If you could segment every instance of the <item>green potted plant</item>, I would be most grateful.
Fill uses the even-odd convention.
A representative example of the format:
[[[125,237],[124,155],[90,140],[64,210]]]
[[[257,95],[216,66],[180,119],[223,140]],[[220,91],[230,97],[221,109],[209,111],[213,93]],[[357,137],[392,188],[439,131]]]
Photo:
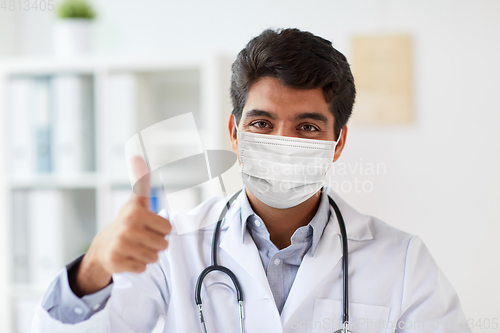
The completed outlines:
[[[57,18],[53,28],[53,32],[54,52],[56,56],[61,57],[77,56],[88,53],[90,46],[90,39],[91,23],[95,18],[96,14],[91,5],[85,0],[62,0],[56,8]]]

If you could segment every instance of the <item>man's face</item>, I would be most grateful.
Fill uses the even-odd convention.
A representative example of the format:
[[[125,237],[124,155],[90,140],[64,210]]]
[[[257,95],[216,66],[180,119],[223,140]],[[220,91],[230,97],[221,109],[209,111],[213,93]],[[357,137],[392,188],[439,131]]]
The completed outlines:
[[[324,98],[324,94],[322,88],[308,89],[296,89],[282,85],[276,77],[263,77],[257,81],[250,87],[239,125],[237,130],[248,132],[263,134],[322,140],[334,141],[336,136],[334,132],[334,118]],[[341,141],[337,144],[334,162],[339,157],[344,144],[347,127],[343,128]],[[237,155],[237,141],[232,134],[234,130],[233,117],[229,121],[229,128],[233,150]]]

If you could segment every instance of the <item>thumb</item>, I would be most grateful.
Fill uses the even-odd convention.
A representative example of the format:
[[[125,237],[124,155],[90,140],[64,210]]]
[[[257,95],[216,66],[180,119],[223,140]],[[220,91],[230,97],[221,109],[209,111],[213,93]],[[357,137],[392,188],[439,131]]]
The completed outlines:
[[[136,202],[145,208],[149,209],[150,183],[150,174],[149,169],[146,162],[142,156],[133,156],[131,160],[131,165],[132,169],[135,179],[133,186],[133,192],[131,196],[131,200]]]

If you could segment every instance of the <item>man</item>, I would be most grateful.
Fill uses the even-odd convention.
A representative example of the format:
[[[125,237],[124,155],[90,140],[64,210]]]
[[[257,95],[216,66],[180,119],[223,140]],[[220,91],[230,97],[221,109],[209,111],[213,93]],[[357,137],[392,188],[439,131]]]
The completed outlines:
[[[360,214],[324,185],[324,174],[342,153],[347,137],[347,123],[355,98],[354,82],[347,59],[324,39],[296,29],[268,30],[250,41],[239,54],[232,67],[231,92],[233,111],[228,127],[233,151],[237,154],[245,187],[230,206],[221,227],[216,261],[233,272],[239,283],[243,297],[244,332],[332,332],[342,327],[342,242],[338,216],[330,206],[329,197],[337,204],[345,222],[349,252],[348,264],[349,329],[355,332],[468,332],[457,295],[419,238],[396,229],[373,217]],[[148,198],[133,195],[115,220],[96,235],[87,253],[69,265],[53,282],[44,295],[33,324],[34,332],[151,332],[160,317],[164,318],[166,332],[203,332],[199,309],[195,301],[195,287],[199,275],[211,262],[211,244],[215,223],[229,198],[211,198],[188,213],[161,211],[158,216],[148,211]],[[203,318],[209,332],[237,332],[240,323],[234,285],[227,275],[216,271],[208,274],[202,282]],[[203,228],[183,234],[176,233],[176,225],[196,221]],[[134,167],[138,175],[146,173],[144,161],[137,159]]]

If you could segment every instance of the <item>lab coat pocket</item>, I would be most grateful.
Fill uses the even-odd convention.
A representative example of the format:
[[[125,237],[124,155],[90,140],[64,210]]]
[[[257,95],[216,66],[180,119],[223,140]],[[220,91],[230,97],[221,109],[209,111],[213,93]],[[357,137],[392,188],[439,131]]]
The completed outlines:
[[[390,332],[394,331],[388,321],[391,308],[383,306],[363,304],[359,303],[349,303],[349,330],[355,333],[375,333]],[[342,302],[337,300],[327,299],[318,299],[315,300],[313,320],[311,324],[312,332],[334,332],[342,327]]]

